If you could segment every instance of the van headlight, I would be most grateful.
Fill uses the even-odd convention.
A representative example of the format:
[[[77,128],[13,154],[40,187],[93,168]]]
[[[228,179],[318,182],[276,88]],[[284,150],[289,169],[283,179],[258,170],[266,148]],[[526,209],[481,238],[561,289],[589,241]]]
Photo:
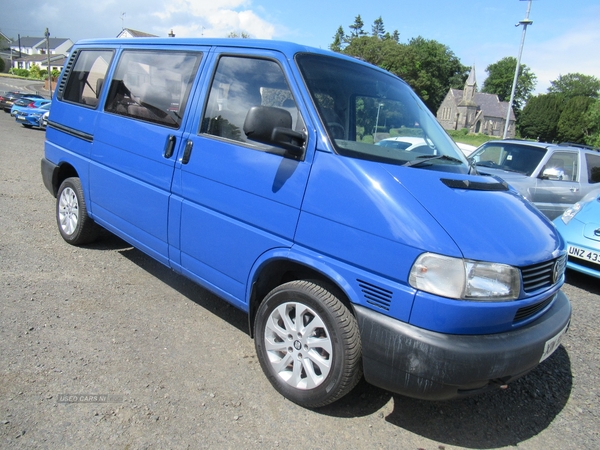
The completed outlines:
[[[476,261],[450,257],[429,253],[423,253],[417,259],[410,270],[409,283],[413,288],[445,297],[464,300],[491,301],[513,300],[518,298],[520,291],[520,272],[517,268],[504,264]]]

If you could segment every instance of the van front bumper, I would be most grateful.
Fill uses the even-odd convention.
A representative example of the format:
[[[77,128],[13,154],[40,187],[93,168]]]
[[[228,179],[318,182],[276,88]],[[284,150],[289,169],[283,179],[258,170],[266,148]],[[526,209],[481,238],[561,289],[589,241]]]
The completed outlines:
[[[565,294],[559,291],[549,310],[534,322],[508,332],[488,335],[452,335],[434,332],[413,326],[360,306],[354,306],[361,334],[364,374],[366,381],[389,391],[416,398],[432,400],[444,400],[469,395],[504,385],[522,376],[537,366],[545,351],[546,343],[566,330],[569,324],[571,315],[571,305]]]

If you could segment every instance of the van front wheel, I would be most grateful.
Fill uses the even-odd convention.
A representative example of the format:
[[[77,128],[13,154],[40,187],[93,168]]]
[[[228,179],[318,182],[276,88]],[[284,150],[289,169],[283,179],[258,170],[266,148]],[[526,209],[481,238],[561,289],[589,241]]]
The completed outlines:
[[[362,376],[360,335],[357,322],[346,306],[321,283],[314,281],[293,281],[280,286],[269,293],[258,309],[255,324],[255,345],[259,361],[265,374],[277,391],[290,400],[304,407],[313,408],[324,406],[333,402],[345,395],[356,385]]]
[[[97,238],[99,228],[88,215],[82,187],[79,178],[72,177],[64,180],[60,186],[57,194],[56,213],[57,224],[61,235],[65,241],[73,245],[80,245],[92,242]]]

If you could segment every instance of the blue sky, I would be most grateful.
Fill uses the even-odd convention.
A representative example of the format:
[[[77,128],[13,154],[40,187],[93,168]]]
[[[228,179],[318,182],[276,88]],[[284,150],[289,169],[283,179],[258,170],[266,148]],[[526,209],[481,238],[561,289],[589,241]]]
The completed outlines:
[[[9,37],[26,36],[42,36],[47,26],[54,37],[70,38],[74,41],[85,38],[114,37],[125,27],[166,37],[172,28],[177,37],[225,37],[231,32],[245,32],[256,38],[287,40],[327,49],[340,24],[347,33],[356,16],[360,14],[365,24],[364,31],[370,32],[373,21],[381,16],[387,31],[399,30],[401,43],[419,35],[446,44],[466,66],[475,65],[480,88],[486,76],[485,68],[505,56],[517,57],[523,28],[514,26],[526,16],[528,1],[518,0],[394,0],[299,1],[281,0],[103,0],[96,1],[66,0],[1,0],[0,30]],[[527,30],[522,60],[538,77],[537,93],[545,92],[551,81],[563,74],[578,72],[600,78],[600,2],[596,0],[533,0],[529,18],[534,22]]]

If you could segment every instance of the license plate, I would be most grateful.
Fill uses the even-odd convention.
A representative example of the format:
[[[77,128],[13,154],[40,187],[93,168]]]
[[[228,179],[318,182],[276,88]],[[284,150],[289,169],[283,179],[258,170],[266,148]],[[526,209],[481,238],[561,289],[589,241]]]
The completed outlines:
[[[18,121],[19,120],[23,120],[23,122],[26,118],[25,116],[17,116]]]
[[[600,265],[600,253],[598,252],[588,250],[581,248],[575,246],[569,245],[568,250],[569,255],[573,257],[586,260]]]
[[[561,338],[564,335],[568,328],[569,324],[567,324],[557,335],[550,339],[546,342],[544,347],[544,351],[540,359],[540,363],[546,359],[553,354],[555,350],[559,347]]]

